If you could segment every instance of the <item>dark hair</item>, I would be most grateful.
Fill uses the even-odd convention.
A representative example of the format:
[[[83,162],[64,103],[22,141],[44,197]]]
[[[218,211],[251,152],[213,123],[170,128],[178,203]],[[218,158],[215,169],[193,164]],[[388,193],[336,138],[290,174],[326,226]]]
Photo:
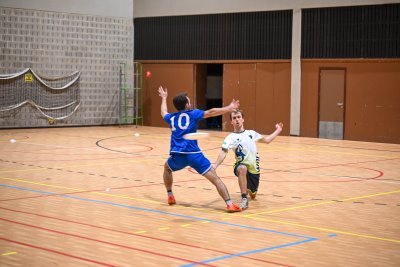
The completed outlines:
[[[239,113],[243,116],[241,117],[244,118],[244,114],[242,110],[237,109],[233,111],[230,113],[230,120],[232,120],[232,114],[236,114]]]
[[[181,93],[177,95],[173,98],[173,103],[175,107],[178,111],[184,110],[187,103],[188,103],[187,94],[188,93]]]

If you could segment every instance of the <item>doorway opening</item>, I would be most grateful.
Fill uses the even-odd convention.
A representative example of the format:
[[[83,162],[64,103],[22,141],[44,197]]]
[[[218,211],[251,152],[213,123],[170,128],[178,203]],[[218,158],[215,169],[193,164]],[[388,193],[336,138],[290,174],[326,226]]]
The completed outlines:
[[[223,64],[196,64],[196,91],[197,107],[202,108],[206,110],[213,108],[217,108],[222,107],[223,77]],[[199,128],[213,130],[217,130],[222,131],[222,115],[217,117],[207,118],[204,123],[199,124]]]

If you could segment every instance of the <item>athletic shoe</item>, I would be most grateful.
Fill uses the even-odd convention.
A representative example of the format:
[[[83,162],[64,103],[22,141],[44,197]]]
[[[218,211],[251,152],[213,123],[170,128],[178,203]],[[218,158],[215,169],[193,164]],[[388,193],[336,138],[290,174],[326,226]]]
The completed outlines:
[[[247,189],[247,192],[248,194],[251,198],[253,201],[256,197],[257,191],[253,192],[249,189]]]
[[[177,203],[176,202],[174,195],[170,195],[169,197],[168,195],[168,201],[167,201],[169,205],[173,205]]]
[[[234,203],[233,203],[229,205],[227,205],[227,212],[229,213],[238,212],[242,211],[241,207]]]
[[[242,201],[241,206],[242,210],[244,210],[248,208],[248,199],[246,198],[242,198]]]

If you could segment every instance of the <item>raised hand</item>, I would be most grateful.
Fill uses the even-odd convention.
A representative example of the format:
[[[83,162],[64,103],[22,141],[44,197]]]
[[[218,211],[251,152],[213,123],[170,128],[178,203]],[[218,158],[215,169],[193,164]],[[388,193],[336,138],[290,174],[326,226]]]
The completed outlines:
[[[168,94],[167,92],[167,88],[166,87],[164,91],[164,88],[161,86],[159,86],[158,90],[159,96],[163,98],[167,98]]]
[[[237,100],[233,99],[229,106],[228,106],[230,111],[233,111],[238,109],[240,105],[239,100]]]
[[[277,130],[282,131],[283,127],[283,123],[281,122],[280,122],[275,125],[275,126]]]

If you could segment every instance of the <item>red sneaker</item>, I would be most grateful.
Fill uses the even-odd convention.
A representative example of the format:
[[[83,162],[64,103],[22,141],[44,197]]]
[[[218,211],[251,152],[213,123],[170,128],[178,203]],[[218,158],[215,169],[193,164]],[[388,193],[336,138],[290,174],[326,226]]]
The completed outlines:
[[[168,196],[168,200],[167,201],[169,205],[173,205],[176,204],[176,201],[174,196],[173,195],[169,195],[171,196]]]
[[[236,204],[235,203],[231,203],[233,204],[227,205],[227,212],[229,213],[238,212],[242,211],[242,208]]]

